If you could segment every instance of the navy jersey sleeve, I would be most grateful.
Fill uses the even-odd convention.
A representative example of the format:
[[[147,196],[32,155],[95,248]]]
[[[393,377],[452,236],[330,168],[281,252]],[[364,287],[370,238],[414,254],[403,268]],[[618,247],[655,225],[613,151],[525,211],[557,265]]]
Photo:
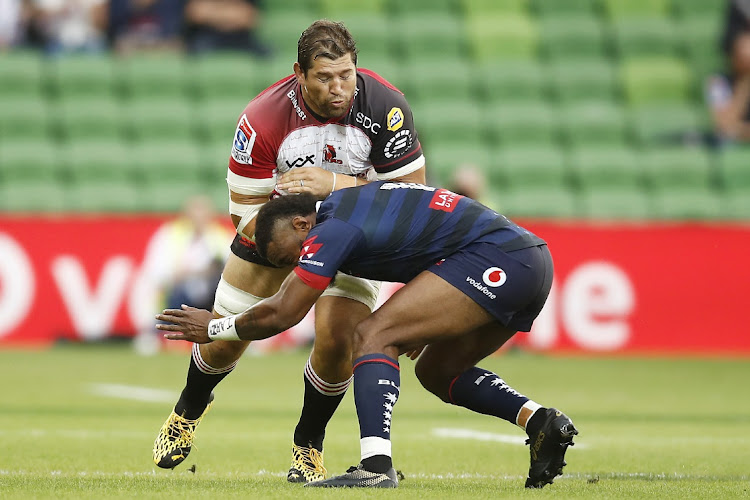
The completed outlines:
[[[310,232],[302,247],[298,264],[294,272],[309,286],[319,289],[325,289],[341,267],[364,240],[361,230],[339,219],[332,218],[316,225]]]

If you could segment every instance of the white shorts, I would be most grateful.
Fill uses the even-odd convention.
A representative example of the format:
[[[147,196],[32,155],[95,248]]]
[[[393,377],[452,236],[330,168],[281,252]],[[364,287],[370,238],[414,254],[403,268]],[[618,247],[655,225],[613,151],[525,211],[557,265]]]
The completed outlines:
[[[241,313],[262,300],[264,298],[255,296],[231,285],[225,280],[223,274],[222,275],[216,290],[214,304],[214,309],[220,316],[225,317]]]
[[[322,296],[331,296],[347,298],[361,302],[372,311],[376,305],[380,288],[381,282],[354,277],[340,272],[335,277],[334,282],[323,292]],[[264,298],[255,296],[231,285],[225,281],[223,275],[222,276],[215,294],[214,308],[217,313],[224,317],[241,313]]]
[[[338,271],[332,284],[327,287],[321,296],[330,296],[347,298],[358,301],[369,307],[370,311],[373,311],[376,305],[381,286],[381,282],[351,276]]]

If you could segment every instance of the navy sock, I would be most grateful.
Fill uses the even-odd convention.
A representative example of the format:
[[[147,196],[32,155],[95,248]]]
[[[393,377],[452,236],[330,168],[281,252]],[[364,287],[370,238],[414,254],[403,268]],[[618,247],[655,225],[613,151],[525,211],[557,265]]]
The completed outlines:
[[[384,473],[392,467],[390,435],[392,412],[398,398],[400,389],[400,374],[398,361],[383,354],[371,354],[359,358],[354,361],[354,394],[360,429],[363,468],[372,472]]]
[[[454,379],[449,390],[449,395],[452,403],[479,413],[495,416],[514,424],[521,408],[529,399],[508,386],[499,376],[491,372],[476,367],[472,367]]]

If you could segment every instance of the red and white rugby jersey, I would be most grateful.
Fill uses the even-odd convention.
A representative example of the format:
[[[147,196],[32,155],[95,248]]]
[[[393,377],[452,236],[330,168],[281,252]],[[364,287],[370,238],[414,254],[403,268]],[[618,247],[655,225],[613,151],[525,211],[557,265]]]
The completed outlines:
[[[316,166],[336,173],[359,176],[369,180],[395,178],[415,171],[424,165],[424,159],[407,101],[399,90],[374,72],[358,68],[356,89],[349,112],[342,117],[320,122],[305,104],[298,84],[294,75],[284,78],[262,92],[248,104],[239,119],[234,138],[229,167],[230,172],[240,176],[255,179],[270,179],[295,167]]]

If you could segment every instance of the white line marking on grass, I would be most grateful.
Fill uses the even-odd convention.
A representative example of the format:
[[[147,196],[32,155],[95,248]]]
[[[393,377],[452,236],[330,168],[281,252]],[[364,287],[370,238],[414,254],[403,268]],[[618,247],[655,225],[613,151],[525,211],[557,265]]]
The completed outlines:
[[[33,476],[40,477],[47,474],[54,477],[85,477],[89,476],[98,477],[112,477],[116,478],[123,477],[135,477],[148,476],[153,477],[157,476],[157,471],[130,471],[116,472],[94,471],[69,471],[65,472],[60,470],[52,470],[44,472],[38,471],[16,470],[6,470],[0,469],[0,476],[7,476],[11,475],[18,476]]]
[[[264,469],[259,470],[256,475],[263,476],[282,477],[286,477],[288,473],[289,472],[280,472],[268,471]]]
[[[562,478],[557,478],[556,481],[559,479],[586,479],[597,478],[601,479],[626,480],[634,479],[643,480],[658,480],[667,481],[671,480],[716,481],[745,481],[750,480],[750,476],[745,475],[735,476],[708,475],[675,473],[658,473],[636,472],[631,473],[619,472],[597,473],[565,473]]]
[[[449,479],[449,480],[460,479],[500,480],[520,480],[525,478],[527,476],[515,475],[491,475],[475,473],[452,473],[438,474],[416,473],[404,473],[406,479],[432,480]]]
[[[470,429],[452,428],[434,428],[432,431],[433,434],[439,437],[461,439],[467,439],[485,441],[500,442],[510,444],[525,445],[525,438],[519,436],[478,431]]]
[[[525,445],[526,438],[516,435],[510,435],[479,431],[470,429],[454,428],[433,428],[432,433],[438,437],[473,440],[496,442],[518,445]],[[576,449],[586,448],[586,446],[575,442]]]
[[[124,438],[141,438],[152,434],[140,431],[130,431],[108,430],[94,431],[87,429],[26,429],[24,430],[15,430],[11,431],[5,430],[0,430],[0,436],[24,436],[30,438],[44,438],[42,439],[57,438],[90,439],[96,439],[117,437]]]
[[[140,401],[145,402],[156,402],[160,403],[169,402],[174,402],[179,394],[173,391],[134,386],[115,384],[98,383],[89,385],[89,392],[96,395],[115,398]]]

